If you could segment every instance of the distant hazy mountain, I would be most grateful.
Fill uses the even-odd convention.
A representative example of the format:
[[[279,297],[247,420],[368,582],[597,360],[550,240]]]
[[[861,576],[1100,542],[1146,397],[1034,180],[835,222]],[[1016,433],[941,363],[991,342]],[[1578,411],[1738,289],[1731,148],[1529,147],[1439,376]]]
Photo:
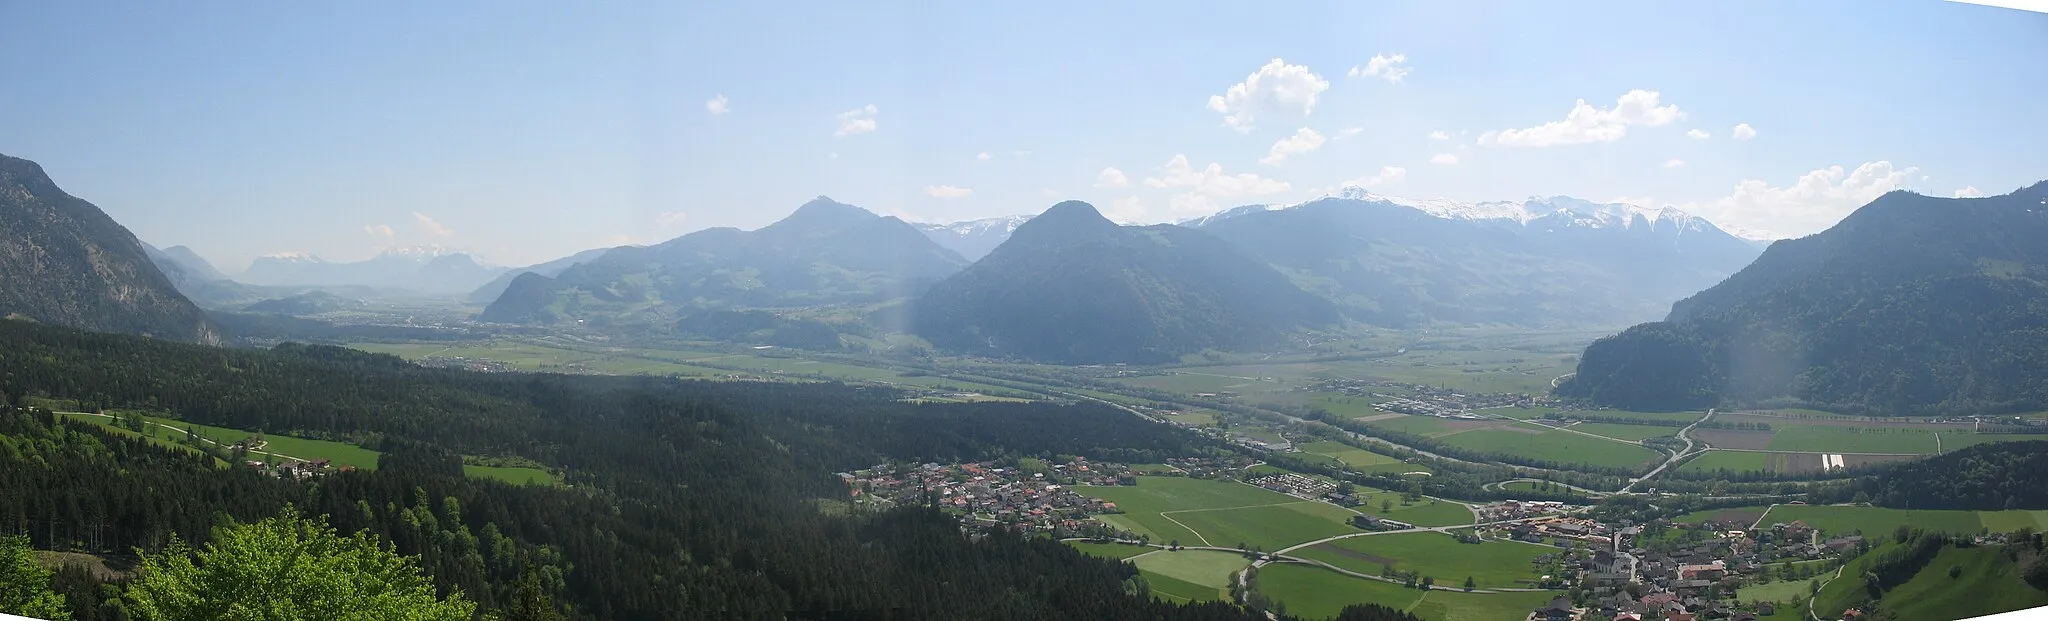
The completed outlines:
[[[91,203],[64,193],[35,162],[0,155],[0,317],[26,319],[96,331],[141,334],[170,339],[215,344],[220,342],[219,331],[193,303],[180,294],[153,262],[135,236]]]
[[[313,291],[287,297],[265,300],[251,304],[243,308],[242,312],[298,316],[312,315],[342,310],[357,309],[367,305],[363,300],[343,297],[326,291]]]
[[[908,297],[967,263],[959,254],[938,245],[908,223],[819,196],[780,221],[752,232],[728,227],[702,230],[654,246],[614,248],[593,260],[568,267],[553,278],[529,271],[514,278],[503,294],[478,317],[495,322],[549,322],[578,319],[669,324],[691,308],[764,307],[878,303]]]
[[[1337,302],[1352,319],[1387,327],[1411,327],[1437,323],[1489,323],[1550,327],[1622,324],[1657,317],[1675,300],[1734,273],[1760,252],[1752,245],[1676,208],[1653,209],[1559,197],[1475,203],[1391,198],[1350,187],[1342,192],[1297,205],[1241,207],[1181,224],[1219,236],[1284,271],[1301,287]]]
[[[1238,350],[1272,347],[1297,328],[1338,323],[1341,319],[1332,304],[1298,289],[1279,273],[1206,232],[1173,226],[1119,227],[1085,202],[1068,200],[1018,227],[1009,239],[967,269],[933,286],[910,307],[911,329],[940,348],[979,355],[1006,356],[1061,363],[1156,363],[1211,348]]]
[[[389,249],[366,261],[339,263],[326,261],[316,256],[302,253],[281,253],[259,257],[240,278],[249,284],[282,286],[360,286],[394,288],[432,294],[467,293],[503,274],[506,269],[481,264],[468,254],[436,247],[406,247]]]
[[[1938,198],[1897,191],[1882,196],[1820,234],[1773,243],[1754,263],[1714,287],[1674,304],[1666,321],[1639,325],[1589,346],[1575,376],[1558,387],[1557,393],[1630,408],[1694,408],[1714,405],[1801,402],[1831,409],[1889,415],[1941,412],[1989,413],[2048,409],[2048,320],[2048,181],[2004,196],[1962,199]]]
[[[979,260],[1008,238],[1017,227],[1032,218],[1027,215],[1019,215],[958,222],[947,224],[912,223],[935,242],[958,253],[969,261]]]
[[[161,268],[168,264],[173,266],[185,276],[203,280],[228,280],[229,278],[219,271],[209,262],[188,247],[180,245],[159,249],[145,242],[143,247],[152,260]],[[170,270],[165,270],[168,276]]]
[[[612,248],[600,248],[582,251],[566,257],[526,267],[507,270],[489,282],[470,293],[467,300],[475,304],[488,304],[501,296],[515,278],[521,274],[531,272],[544,276],[553,277],[572,266],[593,260],[608,252]]]

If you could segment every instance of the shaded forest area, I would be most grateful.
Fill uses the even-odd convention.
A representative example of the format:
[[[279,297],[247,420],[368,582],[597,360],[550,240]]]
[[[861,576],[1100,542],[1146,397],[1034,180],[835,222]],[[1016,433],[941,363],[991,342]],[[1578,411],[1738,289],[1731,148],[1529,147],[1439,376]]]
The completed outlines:
[[[891,460],[944,460],[1056,454],[1139,461],[1206,451],[1202,438],[1101,406],[997,403],[936,405],[904,403],[895,391],[838,385],[688,382],[665,378],[495,374],[419,368],[394,357],[335,348],[286,344],[270,350],[230,350],[0,321],[0,393],[17,405],[30,395],[80,400],[97,407],[138,407],[166,411],[196,423],[360,441],[388,450],[375,471],[338,472],[304,483],[271,478],[248,468],[217,468],[209,458],[26,408],[6,407],[0,422],[0,533],[28,535],[36,548],[115,554],[159,550],[174,536],[200,543],[222,516],[248,523],[295,505],[348,533],[365,529],[417,557],[443,595],[459,591],[487,612],[508,606],[526,565],[535,567],[544,593],[572,618],[1249,619],[1251,614],[1225,603],[1173,604],[1132,596],[1130,565],[1085,556],[1058,542],[998,532],[964,534],[956,518],[919,506],[866,515],[829,515],[817,502],[846,494],[833,471]],[[522,456],[567,469],[566,486],[518,486],[460,476],[461,454]],[[56,577],[78,619],[126,619],[115,590],[70,571]]]

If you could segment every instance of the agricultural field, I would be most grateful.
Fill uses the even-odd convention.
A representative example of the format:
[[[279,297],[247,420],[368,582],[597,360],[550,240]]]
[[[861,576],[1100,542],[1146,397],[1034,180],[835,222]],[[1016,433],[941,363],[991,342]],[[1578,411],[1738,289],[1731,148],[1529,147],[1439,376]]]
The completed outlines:
[[[1467,421],[1428,416],[1383,413],[1378,415],[1361,416],[1358,420],[1369,427],[1398,432],[1432,437],[1488,425],[1483,421]]]
[[[252,452],[252,459],[261,459],[264,453],[271,453],[286,457],[309,460],[328,459],[336,466],[353,466],[359,469],[375,469],[379,453],[343,442],[305,439],[286,436],[265,434],[267,445],[261,452]],[[158,437],[169,443],[181,443],[187,429],[212,442],[227,445],[256,435],[249,431],[195,424],[158,416],[142,415],[143,421],[155,427]],[[112,425],[113,418],[85,413],[64,413],[65,416],[106,425]]]
[[[1773,426],[1767,449],[1777,451],[1836,453],[1894,453],[1931,454],[1936,452],[1935,433],[1926,430],[1879,427],[1848,427],[1809,425],[1790,426]]]
[[[1373,516],[1421,526],[1453,526],[1473,523],[1476,518],[1469,508],[1459,503],[1425,497],[1416,503],[1404,503],[1401,493],[1359,487],[1358,495],[1363,504],[1354,508],[1358,512]],[[1382,506],[1391,506],[1391,511],[1383,511]]]
[[[1471,450],[1508,454],[1563,463],[1579,463],[1595,466],[1619,468],[1637,468],[1658,458],[1659,453],[1635,444],[1605,440],[1553,429],[1545,429],[1527,422],[1465,431],[1437,437],[1439,441]]]
[[[1099,543],[1084,541],[1068,541],[1068,545],[1084,553],[1102,558],[1123,559],[1148,553],[1158,549],[1146,546],[1112,543]]]
[[[1438,585],[1461,586],[1466,576],[1472,577],[1480,588],[1505,588],[1528,587],[1523,581],[1532,581],[1539,577],[1533,562],[1538,556],[1558,552],[1555,548],[1520,542],[1484,542],[1477,544],[1462,544],[1448,535],[1429,532],[1367,535],[1338,540],[1294,551],[1289,554],[1322,561],[1359,573],[1379,575],[1385,566],[1435,577]]]
[[[1588,422],[1570,425],[1568,429],[1615,439],[1637,442],[1647,439],[1674,435],[1681,428],[1659,426]]]
[[[216,457],[182,443],[183,432],[174,433],[167,429],[155,428],[153,434],[135,431],[115,425],[114,420],[109,417],[101,417],[78,413],[65,413],[64,417],[95,425],[118,436],[133,438],[141,438],[152,445],[209,456],[217,467],[227,468],[230,464]],[[0,437],[0,442],[6,442],[5,437]]]
[[[1202,550],[1182,550],[1176,551],[1157,550],[1133,557],[1128,560],[1146,574],[1148,583],[1154,582],[1157,575],[1206,590],[1198,590],[1175,588],[1179,585],[1168,582],[1168,593],[1192,600],[1215,600],[1226,598],[1230,576],[1250,564],[1249,558],[1236,553]],[[1160,592],[1160,586],[1154,583],[1154,592]]]
[[[1334,535],[1358,531],[1347,523],[1353,512],[1320,501],[1308,501],[1237,482],[1151,476],[1138,478],[1137,486],[1079,486],[1076,492],[1116,503],[1123,513],[1095,517],[1102,522],[1150,536],[1156,544],[1179,539],[1183,545],[1204,545],[1233,547],[1240,543],[1272,549]]]
[[[464,464],[463,469],[465,476],[476,478],[494,479],[515,485],[553,485],[560,482],[554,475],[543,469],[526,467],[484,466]]]
[[[1781,605],[1789,603],[1795,598],[1806,598],[1809,594],[1809,583],[1807,579],[1773,581],[1762,584],[1743,586],[1737,590],[1737,600],[1745,602],[1774,602]]]
[[[261,452],[252,451],[251,459],[264,459],[264,453],[305,460],[328,459],[335,467],[350,466],[364,470],[375,470],[381,453],[347,443],[267,434],[263,437],[267,444]],[[156,430],[150,441],[163,446],[191,450],[183,441],[187,429],[207,440],[227,446],[256,434],[241,430],[197,424],[156,416],[142,415],[143,419]],[[552,485],[560,482],[556,476],[543,469],[528,467],[464,465],[464,474],[471,477],[494,479],[517,485],[537,484]],[[90,422],[126,435],[143,435],[114,425],[114,418],[86,413],[71,412],[62,414],[72,419]]]
[[[1403,470],[1408,466],[1397,459],[1334,441],[1325,441],[1304,444],[1297,447],[1301,452],[1319,455],[1330,458],[1353,470],[1364,472],[1377,472],[1376,467],[1391,465],[1399,466],[1393,470]]]
[[[1770,508],[1767,516],[1762,507],[1721,509],[1698,512],[1675,518],[1674,522],[1695,523],[1708,519],[1727,519],[1741,517],[1754,521],[1757,516],[1763,516],[1762,525],[1783,522],[1802,521],[1829,536],[1855,533],[1859,530],[1867,536],[1889,536],[1900,524],[1946,532],[1975,534],[1986,528],[2003,532],[2029,526],[2039,528],[2048,522],[2048,511],[1991,511],[1917,510],[1854,506],[1778,505]]]
[[[1814,473],[1824,470],[1823,459],[1828,453],[1778,453],[1754,451],[1711,450],[1684,463],[1676,472],[1710,474],[1720,470],[1737,472]],[[1874,464],[1917,459],[1922,457],[1909,455],[1871,455],[1849,454],[1840,456],[1843,466],[1851,468]]]
[[[1474,593],[1440,589],[1425,592],[1390,583],[1342,575],[1320,567],[1296,563],[1278,563],[1261,568],[1258,579],[1259,591],[1287,605],[1289,614],[1304,619],[1331,619],[1347,605],[1358,603],[1375,603],[1410,612],[1427,621],[1489,621],[1524,618],[1530,611],[1543,605],[1557,594],[1548,592]]]

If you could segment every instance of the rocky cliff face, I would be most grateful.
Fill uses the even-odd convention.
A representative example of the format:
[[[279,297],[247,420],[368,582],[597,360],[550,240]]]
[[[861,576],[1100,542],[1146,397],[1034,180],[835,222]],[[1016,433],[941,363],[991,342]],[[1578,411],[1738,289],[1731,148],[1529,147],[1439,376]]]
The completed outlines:
[[[66,194],[32,161],[0,155],[0,316],[105,332],[129,333],[183,341],[218,345],[221,333],[190,300],[181,295],[151,261],[135,236],[91,203]]]

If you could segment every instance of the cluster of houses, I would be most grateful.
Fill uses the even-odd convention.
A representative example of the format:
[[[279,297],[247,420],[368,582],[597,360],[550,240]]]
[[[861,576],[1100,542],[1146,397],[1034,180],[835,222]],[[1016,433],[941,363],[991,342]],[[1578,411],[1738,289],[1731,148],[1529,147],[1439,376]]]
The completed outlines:
[[[302,481],[332,471],[352,471],[356,469],[352,466],[332,467],[329,459],[316,459],[314,460],[285,460],[281,463],[273,464],[260,460],[247,460],[246,465],[282,478]]]
[[[1233,454],[1228,456],[1211,457],[1167,458],[1164,463],[1191,478],[1208,479],[1233,477],[1256,462],[1249,457]]]
[[[1427,385],[1373,380],[1325,379],[1297,388],[1298,391],[1339,394],[1360,397],[1395,397],[1393,401],[1382,405],[1380,409],[1392,412],[1421,415],[1448,416],[1474,409],[1517,406],[1526,407],[1537,405],[1542,398],[1519,393],[1496,393],[1466,394],[1450,389]],[[1405,397],[1385,392],[1381,389],[1393,389],[1407,393]]]
[[[1336,485],[1330,482],[1293,473],[1292,472],[1263,475],[1247,478],[1246,482],[1272,491],[1310,499],[1335,494]],[[1356,505],[1355,501],[1344,506]]]
[[[1611,548],[1616,531],[1609,525],[1590,519],[1562,516],[1511,523],[1502,528],[1510,538],[1535,543],[1543,543],[1547,537],[1558,542],[1561,547],[1568,540],[1581,541],[1592,547]],[[1521,503],[1526,506],[1534,503]]]
[[[496,373],[511,372],[517,370],[501,362],[484,359],[464,357],[434,356],[428,356],[418,360],[417,364],[425,367],[458,369],[471,371]]]
[[[1852,535],[1821,539],[1819,532],[1800,521],[1753,528],[1750,524],[1708,523],[1685,530],[1683,535],[1639,542],[1642,528],[1632,526],[1611,531],[1617,545],[1572,557],[1580,584],[1590,587],[1593,600],[1577,607],[1567,598],[1531,612],[1529,619],[1559,620],[1591,617],[1635,621],[1749,620],[1775,615],[1777,607],[1790,602],[1746,602],[1739,609],[1724,598],[1749,581],[1761,578],[1775,565],[1782,573],[1791,571],[1785,563],[1832,558],[1865,550],[1863,537]],[[1570,531],[1573,522],[1550,523],[1548,532]],[[1825,570],[1813,565],[1803,565],[1799,579]],[[1600,529],[1589,529],[1588,536],[1598,537]],[[1543,532],[1534,525],[1529,532]]]
[[[1001,467],[995,461],[946,465],[931,463],[905,468],[883,466],[839,474],[853,502],[892,505],[932,503],[959,513],[965,521],[992,523],[1020,530],[1050,531],[1062,534],[1087,534],[1095,524],[1086,518],[1090,515],[1119,512],[1115,504],[1075,493],[1074,485],[1135,485],[1135,474],[1121,464],[1091,462],[1078,456],[1072,462],[1039,468]]]
[[[1480,523],[1522,519],[1562,513],[1573,507],[1557,501],[1529,501],[1508,500],[1471,507]]]

